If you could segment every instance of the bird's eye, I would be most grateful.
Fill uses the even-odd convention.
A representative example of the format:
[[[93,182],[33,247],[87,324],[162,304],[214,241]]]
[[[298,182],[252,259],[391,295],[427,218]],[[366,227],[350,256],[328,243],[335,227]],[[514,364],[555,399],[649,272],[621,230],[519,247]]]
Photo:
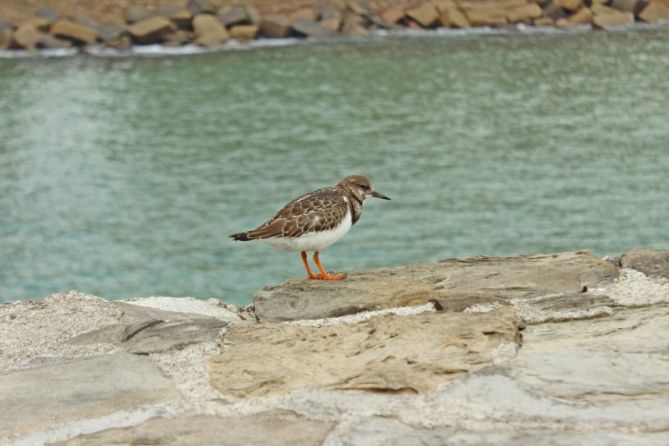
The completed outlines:
[[[369,186],[364,184],[361,184],[360,187],[364,190],[368,190],[369,188]]]

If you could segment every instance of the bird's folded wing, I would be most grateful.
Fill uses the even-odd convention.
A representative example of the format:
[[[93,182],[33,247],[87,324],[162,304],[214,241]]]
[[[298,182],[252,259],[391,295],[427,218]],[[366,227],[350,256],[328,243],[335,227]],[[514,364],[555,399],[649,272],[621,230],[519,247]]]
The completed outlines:
[[[305,233],[322,231],[332,229],[339,225],[349,211],[347,203],[340,194],[325,195],[321,194],[304,197],[294,200],[283,208],[271,219],[256,229],[248,232],[253,239],[260,239],[278,237],[288,238],[297,237]]]

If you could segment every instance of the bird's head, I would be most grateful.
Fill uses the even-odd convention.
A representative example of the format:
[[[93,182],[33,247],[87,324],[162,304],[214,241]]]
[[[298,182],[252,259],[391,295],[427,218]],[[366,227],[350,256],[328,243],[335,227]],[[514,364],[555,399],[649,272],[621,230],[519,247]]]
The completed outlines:
[[[373,197],[388,200],[390,200],[390,198],[374,190],[366,177],[358,175],[346,176],[337,185],[347,190],[362,202],[369,197]]]

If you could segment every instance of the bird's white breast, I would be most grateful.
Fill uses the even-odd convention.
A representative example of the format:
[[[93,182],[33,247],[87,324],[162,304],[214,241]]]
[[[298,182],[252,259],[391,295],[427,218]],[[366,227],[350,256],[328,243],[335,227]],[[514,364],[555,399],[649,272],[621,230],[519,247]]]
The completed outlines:
[[[264,239],[261,240],[279,249],[293,251],[319,251],[324,249],[333,244],[340,239],[349,231],[352,226],[352,218],[350,210],[342,220],[339,225],[332,229],[318,232],[310,232],[297,237],[287,238],[279,237]]]

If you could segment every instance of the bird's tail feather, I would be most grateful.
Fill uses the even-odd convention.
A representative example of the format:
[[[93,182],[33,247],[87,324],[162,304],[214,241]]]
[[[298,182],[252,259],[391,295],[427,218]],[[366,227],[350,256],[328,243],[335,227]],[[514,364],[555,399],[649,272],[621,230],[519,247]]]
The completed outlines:
[[[241,232],[243,233],[238,233],[230,235],[229,237],[236,241],[249,241],[254,239],[249,235],[249,232]]]

